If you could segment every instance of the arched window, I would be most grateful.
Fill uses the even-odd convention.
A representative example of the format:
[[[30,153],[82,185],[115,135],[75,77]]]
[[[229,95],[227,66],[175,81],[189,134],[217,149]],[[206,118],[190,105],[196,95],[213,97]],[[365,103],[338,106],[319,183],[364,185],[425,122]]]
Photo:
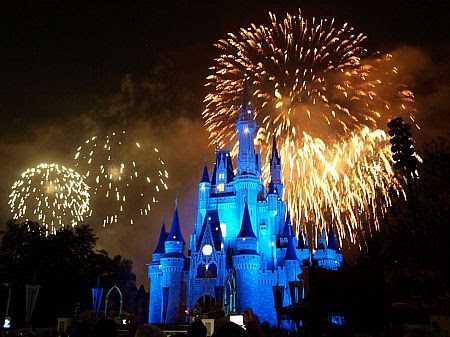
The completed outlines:
[[[198,264],[197,269],[197,278],[204,278],[206,273],[206,265],[202,262]]]
[[[217,278],[217,265],[213,262],[209,264],[208,272],[209,276],[209,277],[213,278]]]

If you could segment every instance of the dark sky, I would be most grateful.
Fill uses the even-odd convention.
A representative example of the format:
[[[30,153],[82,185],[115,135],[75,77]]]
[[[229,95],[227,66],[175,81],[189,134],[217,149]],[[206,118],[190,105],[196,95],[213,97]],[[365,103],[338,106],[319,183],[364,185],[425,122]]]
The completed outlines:
[[[306,16],[335,17],[341,22],[347,21],[369,37],[368,44],[377,49],[391,49],[403,44],[421,47],[432,52],[435,58],[447,57],[448,9],[444,5],[444,1],[272,1],[147,1],[137,4],[119,1],[114,4],[98,3],[84,6],[73,3],[54,1],[32,2],[2,11],[1,68],[0,107],[3,121],[5,116],[19,120],[23,118],[52,118],[54,114],[77,113],[81,110],[88,109],[95,98],[114,91],[117,80],[123,73],[131,71],[145,71],[157,56],[163,54],[185,69],[186,78],[196,86],[196,92],[200,92],[207,69],[215,52],[211,44],[230,31],[235,31],[251,22],[266,23],[268,10],[283,14],[286,10],[293,12],[300,6]]]
[[[195,207],[195,185],[200,174],[203,156],[208,154],[206,134],[201,123],[202,100],[205,94],[204,81],[216,52],[212,44],[228,32],[233,32],[252,23],[267,24],[269,10],[281,16],[287,11],[293,13],[300,7],[306,17],[336,18],[339,23],[347,22],[368,36],[367,48],[384,52],[396,51],[405,52],[405,70],[411,72],[410,83],[417,95],[417,101],[423,110],[422,127],[426,140],[449,131],[449,71],[448,8],[445,1],[286,1],[211,1],[189,0],[191,1],[99,2],[85,6],[71,2],[41,1],[19,3],[13,8],[3,7],[0,22],[0,155],[4,161],[0,176],[0,222],[8,219],[7,197],[10,186],[21,170],[42,160],[69,162],[71,150],[87,136],[89,127],[76,127],[85,116],[100,109],[106,99],[119,91],[122,75],[130,73],[137,77],[142,76],[163,60],[171,63],[172,71],[166,75],[171,88],[182,91],[192,104],[184,112],[181,117],[173,113],[164,120],[169,121],[163,140],[157,139],[170,155],[167,159],[172,175],[170,192],[155,212],[154,217],[140,227],[99,229],[100,244],[115,253],[119,253],[134,260],[140,281],[144,281],[145,272],[143,264],[149,260],[150,249],[156,240],[162,207],[172,211],[172,200],[177,189],[181,195],[181,213],[185,215],[185,236],[189,232],[193,221],[191,209]],[[150,120],[163,112],[147,110],[144,117]],[[95,129],[104,127],[96,123]],[[194,133],[198,138],[189,138]],[[177,102],[168,103],[176,106]],[[145,129],[138,132],[145,134]]]

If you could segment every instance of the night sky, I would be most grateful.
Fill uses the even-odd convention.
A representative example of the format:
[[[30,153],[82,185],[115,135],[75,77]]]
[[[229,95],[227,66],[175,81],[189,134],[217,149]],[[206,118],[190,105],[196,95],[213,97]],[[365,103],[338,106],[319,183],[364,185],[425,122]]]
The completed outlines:
[[[167,209],[170,224],[175,192],[179,192],[183,231],[186,241],[195,219],[196,185],[200,177],[204,158],[207,154],[211,163],[213,150],[207,147],[207,136],[201,121],[202,101],[206,91],[204,85],[208,69],[217,53],[213,43],[227,34],[253,23],[268,24],[268,10],[282,16],[287,11],[293,13],[300,7],[306,17],[336,18],[339,23],[349,22],[358,31],[367,35],[367,49],[400,55],[404,80],[415,92],[419,109],[418,120],[422,128],[416,136],[418,146],[440,135],[446,135],[450,125],[448,110],[450,105],[448,18],[449,9],[444,1],[206,1],[193,0],[189,1],[152,1],[130,4],[123,2],[83,5],[47,1],[24,3],[12,8],[2,8],[0,48],[0,156],[2,163],[0,174],[0,220],[3,224],[10,216],[7,201],[11,184],[24,169],[44,161],[58,162],[71,166],[75,148],[91,135],[114,127],[118,123],[114,107],[120,94],[123,75],[130,74],[138,87],[143,86],[155,94],[147,96],[147,90],[140,90],[136,108],[132,111],[128,126],[136,135],[160,147],[170,173],[169,190],[146,221],[133,226],[116,224],[106,228],[93,224],[100,239],[99,247],[132,259],[140,282],[145,282],[145,263],[150,261],[150,255],[158,236],[162,210]]]

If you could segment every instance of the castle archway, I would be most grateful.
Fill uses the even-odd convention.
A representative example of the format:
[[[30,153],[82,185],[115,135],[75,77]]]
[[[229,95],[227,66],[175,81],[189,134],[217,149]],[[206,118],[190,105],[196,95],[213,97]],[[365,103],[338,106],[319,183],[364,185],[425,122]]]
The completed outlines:
[[[204,295],[206,296],[202,296],[197,300],[196,305],[198,305],[201,307],[208,306],[212,304],[216,303],[216,299],[213,296],[209,295]]]

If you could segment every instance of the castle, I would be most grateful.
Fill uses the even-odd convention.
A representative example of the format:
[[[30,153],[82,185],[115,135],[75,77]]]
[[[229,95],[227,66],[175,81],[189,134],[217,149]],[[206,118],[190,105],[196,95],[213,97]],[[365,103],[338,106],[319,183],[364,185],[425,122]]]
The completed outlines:
[[[287,306],[293,303],[291,296],[302,296],[289,291],[289,281],[298,281],[298,275],[302,273],[302,260],[314,261],[323,268],[338,269],[343,259],[331,228],[328,234],[323,233],[313,254],[301,234],[295,235],[283,196],[284,186],[281,177],[282,169],[275,138],[270,163],[271,180],[267,189],[261,174],[261,154],[255,151],[254,136],[257,129],[254,108],[244,96],[236,126],[239,139],[239,150],[236,173],[228,150],[217,151],[214,168],[210,177],[206,163],[198,189],[198,215],[194,231],[190,236],[187,258],[184,254],[186,244],[181,232],[177,204],[174,212],[170,232],[166,233],[164,220],[157,246],[152,255],[152,262],[147,266],[150,284],[149,323],[176,323],[185,321],[185,315],[198,304],[222,303],[226,312],[241,312],[249,307],[264,321],[276,324],[276,314],[274,302],[274,286],[281,286],[284,292],[283,305]]]

